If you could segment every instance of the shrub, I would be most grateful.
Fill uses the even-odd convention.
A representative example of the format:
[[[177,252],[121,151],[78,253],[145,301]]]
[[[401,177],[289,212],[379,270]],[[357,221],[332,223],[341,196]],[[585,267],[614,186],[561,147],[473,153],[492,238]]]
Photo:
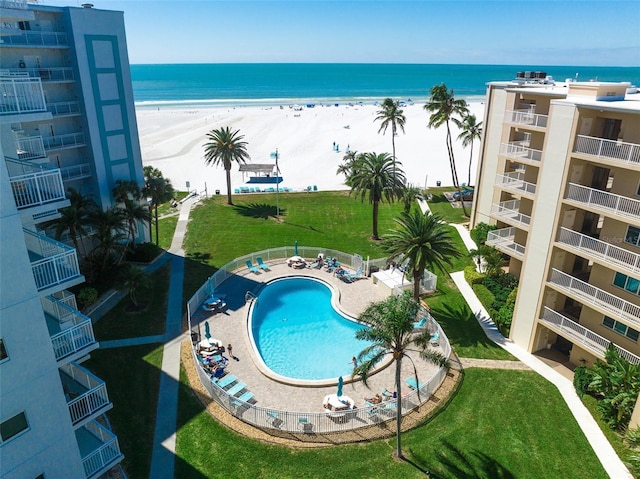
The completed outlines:
[[[154,243],[146,242],[144,243],[137,244],[133,250],[129,250],[127,254],[127,261],[149,263],[155,259],[159,255],[162,249]]]
[[[589,385],[593,379],[593,375],[592,371],[585,366],[579,366],[574,369],[574,377],[573,384],[575,388],[577,395],[581,397],[589,392]]]
[[[482,222],[477,224],[475,228],[470,231],[470,235],[474,242],[479,246],[483,245],[486,241],[489,230],[490,231],[497,229],[497,225],[490,225],[486,223]]]
[[[464,275],[465,279],[470,285],[481,284],[486,276],[476,271],[475,266],[468,266],[464,268]]]
[[[474,284],[472,287],[475,293],[487,311],[491,314],[490,310],[495,301],[494,295],[482,284]]]
[[[80,309],[84,309],[94,303],[98,298],[98,292],[95,288],[89,287],[84,287],[78,292],[77,299],[79,303]]]

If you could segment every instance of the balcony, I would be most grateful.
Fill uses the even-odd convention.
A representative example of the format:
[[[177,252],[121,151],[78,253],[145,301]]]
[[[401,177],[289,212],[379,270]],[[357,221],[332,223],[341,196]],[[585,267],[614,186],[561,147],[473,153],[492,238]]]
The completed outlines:
[[[60,170],[56,169],[50,169],[37,165],[33,165],[22,161],[7,159],[7,168],[9,173],[12,190],[17,209],[21,210],[29,208],[41,207],[47,205],[47,209],[51,209],[52,205],[56,209],[68,206],[69,202],[66,197],[61,175]]]
[[[16,138],[16,143],[18,159],[26,161],[33,159],[46,158],[44,144],[41,136],[35,136],[33,137],[24,137]]]
[[[511,173],[497,174],[496,177],[496,186],[506,191],[508,191],[518,195],[527,195],[532,197],[535,195],[536,185],[532,183],[524,181],[525,174],[521,171],[516,171]]]
[[[520,204],[520,200],[512,200],[504,202],[496,203],[492,204],[491,216],[501,221],[526,230],[528,231],[531,218],[530,217],[519,212]]]
[[[67,134],[59,135],[43,138],[43,142],[45,151],[57,150],[67,148],[81,147],[86,145],[85,138],[83,133],[71,133]]]
[[[46,106],[41,81],[39,78],[17,77],[8,77],[2,76],[0,79],[0,115],[16,115],[30,113],[46,112]]]
[[[617,270],[625,270],[624,272],[637,275],[640,274],[640,255],[627,250],[563,227],[561,227],[557,242],[568,247],[567,249],[578,254],[585,254],[588,259],[594,260],[613,267]]]
[[[91,479],[99,477],[123,459],[123,455],[120,451],[117,438],[114,434],[99,423],[94,420],[79,428],[75,432],[77,441],[82,459],[86,477],[87,479]]]
[[[515,228],[513,227],[506,228],[492,231],[488,233],[485,244],[492,246],[504,253],[522,260],[524,259],[525,247],[515,242]]]
[[[526,161],[531,162],[534,164],[541,162],[542,156],[542,151],[530,148],[521,142],[501,143],[500,154],[517,161]]]
[[[83,422],[93,419],[111,409],[112,405],[108,397],[106,386],[105,382],[86,369],[74,363],[70,363],[59,367],[60,376],[73,425],[77,427]]]
[[[570,182],[566,191],[565,199],[579,204],[579,206],[585,206],[598,212],[609,216],[620,217],[625,221],[630,221],[635,224],[639,224],[640,218],[640,201],[627,197],[614,194]]]
[[[3,46],[40,46],[55,47],[68,46],[67,34],[63,32],[39,31],[27,31],[19,30],[20,34],[18,35],[8,35],[3,38]]]
[[[33,78],[39,78],[44,82],[70,82],[74,81],[73,69],[70,67],[41,67],[39,68],[31,68],[9,69],[8,72],[11,75],[27,75]]]
[[[609,160],[624,167],[640,167],[640,145],[636,144],[581,135],[578,135],[573,150],[576,153],[581,153],[598,158]]]
[[[47,315],[47,324],[51,338],[55,357],[58,363],[77,360],[99,347],[94,336],[91,319],[81,313],[76,309],[65,302],[66,298],[60,299],[50,295],[42,298],[43,309]],[[76,298],[71,294],[74,304]]]
[[[85,163],[66,167],[60,169],[61,176],[63,181],[71,181],[89,177],[91,176],[91,169],[89,163]]]
[[[504,122],[535,127],[546,128],[548,120],[548,116],[546,115],[535,114],[534,110],[528,109],[523,110],[509,110],[505,112]]]
[[[553,268],[551,274],[548,280],[548,284],[564,294],[592,307],[603,314],[611,316],[615,319],[619,319],[633,325],[634,329],[640,329],[640,307],[615,296],[588,283],[582,281],[568,274]]]
[[[79,115],[80,113],[80,107],[79,102],[75,101],[67,101],[65,102],[61,102],[51,103],[47,104],[47,110],[51,113],[53,117],[57,117]]]
[[[31,262],[32,270],[38,291],[44,294],[69,287],[84,282],[84,277],[80,274],[77,255],[75,249],[41,234],[24,229],[25,241]]]
[[[609,346],[612,342],[605,338],[580,325],[580,324],[557,312],[545,306],[539,322],[545,326],[588,351],[603,359],[605,358],[605,353]],[[621,357],[633,364],[640,364],[640,357],[620,347],[613,343],[615,348]]]

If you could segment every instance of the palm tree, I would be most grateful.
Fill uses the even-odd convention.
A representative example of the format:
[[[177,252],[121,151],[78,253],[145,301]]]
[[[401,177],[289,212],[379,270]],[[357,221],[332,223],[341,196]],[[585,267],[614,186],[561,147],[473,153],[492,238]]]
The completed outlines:
[[[449,90],[443,82],[442,84],[433,86],[430,91],[430,97],[428,102],[424,107],[425,110],[431,113],[428,125],[429,128],[438,128],[445,124],[447,132],[446,142],[452,177],[453,185],[457,188],[459,193],[464,215],[468,216],[462,196],[458,178],[454,155],[449,121],[458,116],[462,118],[469,113],[465,100],[455,100],[453,89]]]
[[[148,273],[141,269],[131,265],[127,265],[127,267],[123,269],[120,276],[122,287],[126,289],[133,304],[134,308],[138,308],[138,303],[136,293],[148,287],[151,282]]]
[[[343,157],[343,162],[338,168],[336,174],[344,174],[346,178],[345,183],[348,186],[350,186],[349,179],[357,170],[357,162],[360,155],[355,151],[348,151]]]
[[[398,227],[383,238],[383,249],[390,255],[390,259],[403,259],[408,261],[407,265],[412,276],[414,285],[413,298],[419,302],[420,280],[426,268],[433,269],[438,268],[443,271],[445,265],[452,266],[452,259],[460,255],[445,224],[440,216],[428,213],[424,214],[420,211],[414,209],[413,213],[403,212],[395,221]]]
[[[404,127],[406,120],[402,109],[400,109],[399,101],[395,101],[391,98],[387,98],[383,101],[381,109],[378,111],[378,115],[373,121],[382,121],[378,132],[386,133],[388,127],[391,126],[392,140],[392,155],[394,162],[396,161],[395,146],[395,139],[398,127],[404,134]]]
[[[404,189],[402,193],[402,201],[405,213],[410,213],[411,207],[416,201],[423,200],[424,198],[421,188],[412,184],[408,184]]]
[[[139,201],[126,198],[123,202],[123,207],[121,208],[127,227],[128,232],[127,237],[127,244],[131,244],[132,249],[135,248],[136,242],[136,237],[138,230],[138,222],[141,221],[144,223],[150,224],[151,218],[151,214],[149,208],[145,205],[141,205]]]
[[[159,244],[158,217],[158,206],[163,203],[168,201],[174,197],[174,190],[169,179],[165,179],[159,170],[150,166],[145,166],[143,170],[145,178],[144,196],[150,198],[150,206],[154,209],[155,223],[155,229],[156,245]]]
[[[373,221],[372,238],[378,241],[378,220],[379,202],[386,200],[390,203],[400,196],[405,183],[404,172],[395,166],[401,163],[394,162],[388,153],[377,154],[372,152],[361,154],[357,160],[357,169],[347,179],[347,184],[351,186],[351,193],[358,194],[363,202],[367,194],[369,202],[373,204]]]
[[[67,190],[67,196],[71,205],[60,210],[61,216],[55,222],[55,239],[60,240],[64,232],[68,231],[75,248],[79,251],[79,245],[78,236],[87,234],[87,227],[90,223],[90,217],[93,212],[98,209],[97,205],[90,197],[84,196],[76,189],[69,187]]]
[[[462,140],[463,147],[470,146],[470,157],[468,171],[468,180],[467,184],[471,186],[471,170],[473,154],[473,145],[475,140],[480,140],[482,133],[482,122],[477,122],[475,114],[466,114],[461,121],[456,118],[453,119],[457,126],[462,130],[457,139]]]
[[[231,180],[230,173],[233,162],[244,163],[251,158],[246,150],[247,143],[243,140],[244,136],[239,134],[239,130],[231,131],[229,127],[224,127],[219,129],[213,130],[206,135],[209,142],[204,145],[205,151],[205,164],[222,165],[226,171],[227,193],[227,197],[228,205],[233,205],[231,194]]]
[[[418,353],[421,358],[444,367],[448,366],[446,358],[434,351],[427,349],[431,334],[426,330],[419,334],[414,333],[414,323],[417,319],[420,308],[417,302],[412,299],[410,294],[407,292],[399,296],[392,296],[380,302],[371,304],[359,317],[359,321],[363,322],[370,327],[356,331],[356,338],[368,341],[372,344],[361,351],[357,358],[358,365],[354,370],[354,375],[360,375],[365,385],[372,370],[386,357],[391,356],[395,362],[395,387],[398,399],[396,412],[397,457],[403,457],[401,446],[401,431],[402,411],[400,398],[402,397],[401,371],[403,358],[406,358],[413,363],[413,359],[409,356],[410,352]],[[420,381],[414,363],[413,368],[416,382]]]
[[[126,228],[124,215],[121,209],[116,206],[112,207],[104,211],[97,209],[91,216],[91,222],[95,229],[95,237],[97,244],[92,253],[92,255],[99,257],[102,270],[105,270],[109,262],[119,263],[114,258],[119,255],[122,260],[121,254],[124,247],[125,234],[123,232]]]
[[[130,180],[116,180],[114,188],[112,189],[112,193],[116,202],[119,203],[123,203],[125,199],[131,199],[138,200],[142,199],[142,190],[136,181]]]

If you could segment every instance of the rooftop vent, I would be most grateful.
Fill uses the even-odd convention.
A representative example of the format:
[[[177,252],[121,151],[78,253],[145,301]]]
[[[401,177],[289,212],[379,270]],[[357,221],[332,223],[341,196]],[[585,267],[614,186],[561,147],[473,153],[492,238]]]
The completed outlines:
[[[84,3],[80,5],[84,8],[93,8],[94,4],[90,3]]]

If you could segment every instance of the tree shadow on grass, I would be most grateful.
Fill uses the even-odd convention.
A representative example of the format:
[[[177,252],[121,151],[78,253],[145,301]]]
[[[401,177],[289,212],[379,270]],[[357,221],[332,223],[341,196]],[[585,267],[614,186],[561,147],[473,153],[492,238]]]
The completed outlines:
[[[474,314],[466,305],[462,306],[452,306],[448,304],[441,303],[440,305],[432,307],[430,313],[443,328],[450,342],[461,347],[473,347],[482,346],[488,348],[492,348],[496,347],[495,343],[488,338],[478,323]]]
[[[431,471],[427,474],[433,479],[515,479],[515,475],[504,466],[494,459],[482,452],[475,450],[464,452],[449,442],[443,439],[442,446],[436,453],[438,464],[436,465],[437,471]]]
[[[263,203],[263,204],[252,203],[247,205],[238,205],[234,206],[235,211],[239,214],[246,217],[262,219],[276,218],[278,213],[278,209],[276,206]],[[280,208],[279,211],[280,216],[285,215],[287,211],[283,208]]]

